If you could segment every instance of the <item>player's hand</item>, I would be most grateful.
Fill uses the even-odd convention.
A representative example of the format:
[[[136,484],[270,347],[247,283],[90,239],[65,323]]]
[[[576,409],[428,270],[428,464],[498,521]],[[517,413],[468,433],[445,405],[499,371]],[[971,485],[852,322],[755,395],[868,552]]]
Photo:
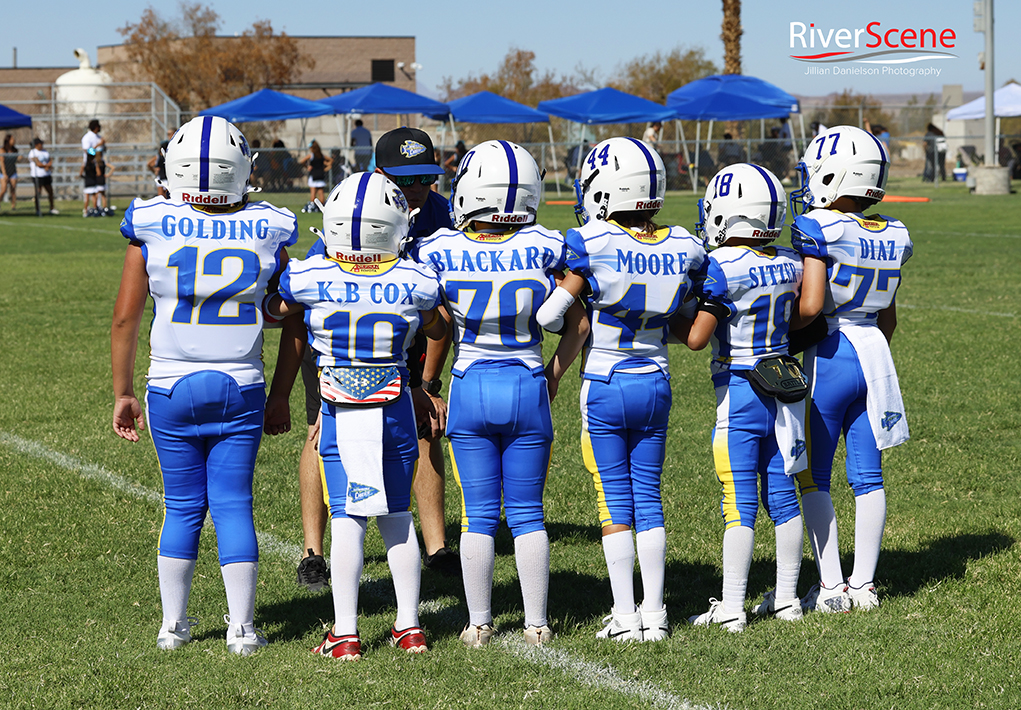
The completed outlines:
[[[271,396],[267,400],[264,417],[264,432],[269,435],[278,435],[284,433],[289,432],[291,428],[291,421],[289,405],[289,399],[285,397],[275,397]]]
[[[321,427],[322,417],[322,413],[321,410],[318,414],[316,421],[309,429],[307,441],[315,441],[314,448],[318,452],[319,439],[319,435]]]
[[[433,406],[433,413],[430,417],[430,435],[424,438],[430,440],[438,439],[444,434],[447,421],[447,415],[448,407],[446,402],[439,396],[427,395],[430,400]]]
[[[547,388],[549,396],[549,400],[552,404],[557,394],[559,385],[559,380],[551,377],[547,377]]]
[[[145,426],[144,418],[140,404],[135,396],[119,396],[115,401],[112,424],[113,429],[118,436],[126,440],[135,442],[139,441],[138,431],[144,430]]]

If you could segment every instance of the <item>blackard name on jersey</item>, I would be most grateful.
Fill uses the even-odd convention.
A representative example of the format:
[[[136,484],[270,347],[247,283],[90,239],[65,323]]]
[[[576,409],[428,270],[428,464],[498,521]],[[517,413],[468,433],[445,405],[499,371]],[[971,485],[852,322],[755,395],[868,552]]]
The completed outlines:
[[[177,217],[173,215],[164,215],[161,225],[163,233],[168,237],[179,235],[183,237],[192,237],[200,239],[229,240],[266,239],[269,234],[269,219],[234,219],[229,216],[221,216],[205,218]]]
[[[643,252],[634,252],[617,249],[617,260],[616,271],[620,272],[659,275],[677,275],[677,265],[683,264],[687,255],[687,252],[656,254],[647,254]]]
[[[374,283],[369,285],[346,281],[337,283],[333,281],[318,281],[318,300],[339,303],[358,303],[365,295],[373,304],[401,304],[414,305],[413,294],[418,284],[401,283],[399,287],[397,283]]]
[[[529,270],[544,270],[552,267],[556,262],[556,256],[551,249],[530,246],[523,249],[463,251],[459,254],[449,248],[434,252],[428,252],[423,255],[437,271],[488,272],[499,272]]]
[[[790,283],[796,283],[798,279],[798,274],[797,269],[794,264],[788,263],[780,263],[778,264],[772,264],[756,266],[749,269],[748,273],[750,281],[750,287],[766,286]]]

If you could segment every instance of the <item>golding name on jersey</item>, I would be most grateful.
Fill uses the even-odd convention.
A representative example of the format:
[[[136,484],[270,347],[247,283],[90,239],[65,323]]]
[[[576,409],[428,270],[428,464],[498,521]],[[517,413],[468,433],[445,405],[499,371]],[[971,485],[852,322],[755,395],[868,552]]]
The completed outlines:
[[[269,220],[264,218],[255,220],[251,219],[234,219],[226,215],[217,215],[214,219],[184,217],[178,218],[171,214],[163,216],[162,225],[163,233],[167,238],[177,236],[219,240],[237,240],[266,239],[269,232]]]
[[[365,297],[373,303],[401,304],[414,305],[413,294],[418,284],[400,283],[403,290],[395,283],[374,283],[370,285],[351,282],[318,281],[319,301],[327,301],[339,303],[355,303]]]
[[[556,262],[556,256],[551,249],[530,246],[523,249],[462,251],[459,255],[455,250],[445,249],[441,251],[428,252],[423,255],[436,271],[465,272],[499,272],[529,270],[544,270]]]
[[[644,252],[634,252],[617,249],[617,260],[616,271],[631,274],[637,273],[642,274],[648,273],[654,275],[677,275],[676,269],[678,264],[684,264],[687,256],[686,252],[656,254],[656,253],[648,254]]]

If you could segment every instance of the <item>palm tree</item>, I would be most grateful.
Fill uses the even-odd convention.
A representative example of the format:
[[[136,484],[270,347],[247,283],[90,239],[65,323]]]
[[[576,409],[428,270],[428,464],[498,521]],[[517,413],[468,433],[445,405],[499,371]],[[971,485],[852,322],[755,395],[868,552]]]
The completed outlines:
[[[722,38],[724,45],[724,74],[741,74],[741,37],[743,33],[740,20],[741,0],[722,0],[723,6]]]

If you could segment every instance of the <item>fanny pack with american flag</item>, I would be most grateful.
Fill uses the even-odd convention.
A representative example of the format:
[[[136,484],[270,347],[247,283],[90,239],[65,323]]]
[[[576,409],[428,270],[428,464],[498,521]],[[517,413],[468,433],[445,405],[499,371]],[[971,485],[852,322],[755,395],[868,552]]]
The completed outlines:
[[[339,407],[381,407],[399,399],[403,391],[402,375],[396,365],[368,366],[324,367],[320,376],[320,391],[322,399]]]

